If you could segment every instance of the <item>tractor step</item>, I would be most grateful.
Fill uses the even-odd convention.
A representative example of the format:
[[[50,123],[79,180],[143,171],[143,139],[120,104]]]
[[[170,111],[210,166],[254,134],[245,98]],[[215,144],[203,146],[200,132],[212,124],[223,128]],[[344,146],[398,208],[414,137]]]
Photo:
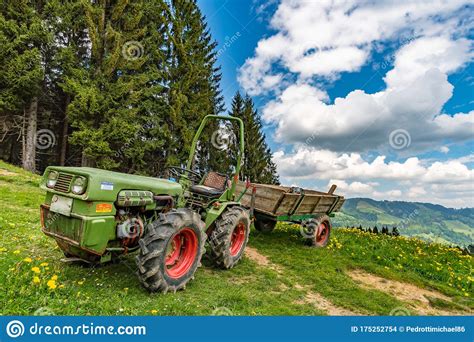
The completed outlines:
[[[67,257],[60,259],[61,262],[68,263],[83,263],[92,264],[91,262],[81,258],[75,257]]]

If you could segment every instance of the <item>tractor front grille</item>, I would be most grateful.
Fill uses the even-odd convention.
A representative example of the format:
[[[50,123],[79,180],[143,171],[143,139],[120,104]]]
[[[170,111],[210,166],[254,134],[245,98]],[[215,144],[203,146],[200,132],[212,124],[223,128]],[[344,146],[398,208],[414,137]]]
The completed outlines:
[[[73,178],[73,175],[64,173],[59,173],[59,176],[55,185],[54,188],[55,191],[62,192],[66,193],[69,192],[71,183]]]
[[[67,217],[58,213],[52,212],[49,210],[49,206],[41,205],[41,222],[42,228],[45,233],[50,233],[56,236],[63,238],[69,239],[69,241],[74,241],[78,243],[80,242],[83,234],[83,221],[80,219],[72,217]]]

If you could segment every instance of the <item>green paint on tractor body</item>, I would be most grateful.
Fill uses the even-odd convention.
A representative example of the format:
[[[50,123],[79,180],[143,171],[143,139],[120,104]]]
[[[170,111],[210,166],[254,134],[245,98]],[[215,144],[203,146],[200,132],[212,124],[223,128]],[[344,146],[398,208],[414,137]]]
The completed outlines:
[[[119,192],[125,190],[139,190],[150,191],[155,194],[168,194],[174,196],[178,196],[182,194],[182,187],[177,183],[169,180],[143,176],[127,174],[87,167],[49,167],[45,170],[41,187],[51,193],[64,194],[63,192],[46,187],[46,180],[50,171],[54,171],[75,176],[83,176],[87,178],[87,191],[82,195],[76,195],[70,191],[70,186],[67,192],[69,197],[77,198],[86,201],[109,201],[114,202],[117,198]]]
[[[168,195],[176,199],[182,195],[183,190],[180,184],[168,180],[120,173],[91,168],[61,167],[48,167],[45,172],[40,187],[47,191],[45,201],[42,207],[43,232],[54,238],[67,255],[76,256],[88,261],[101,261],[102,256],[107,253],[107,248],[118,248],[121,252],[126,250],[117,239],[116,232],[118,210],[122,208],[138,208],[150,212],[158,207],[153,199],[153,195]],[[86,179],[87,188],[83,195],[74,194],[71,188],[74,178],[80,176]],[[59,172],[58,180],[67,179],[58,186],[51,188],[47,187],[48,175],[52,172]]]
[[[161,213],[165,213],[175,208],[188,208],[200,214],[205,225],[202,229],[208,230],[228,206],[238,205],[234,194],[244,150],[244,130],[243,123],[239,118],[208,115],[204,118],[193,140],[187,168],[177,168],[183,171],[177,182],[164,179],[121,173],[86,167],[62,167],[50,166],[45,170],[40,187],[46,191],[45,203],[41,205],[42,230],[45,234],[54,238],[67,257],[75,257],[93,263],[108,261],[114,256],[127,253],[139,249],[138,242],[149,224],[156,221]],[[207,122],[212,119],[236,121],[240,126],[240,143],[239,154],[231,185],[219,196],[207,201],[199,201],[199,195],[191,195],[189,190],[192,184],[190,179],[192,163],[198,142]]]

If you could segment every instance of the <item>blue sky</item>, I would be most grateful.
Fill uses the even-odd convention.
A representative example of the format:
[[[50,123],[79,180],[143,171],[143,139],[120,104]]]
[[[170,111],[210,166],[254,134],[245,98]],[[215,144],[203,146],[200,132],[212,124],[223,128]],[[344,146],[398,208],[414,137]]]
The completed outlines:
[[[474,206],[473,199],[474,71],[472,45],[472,7],[461,2],[423,4],[409,1],[397,3],[340,2],[336,7],[324,1],[295,3],[283,0],[267,2],[244,0],[215,1],[201,0],[199,4],[208,21],[213,37],[219,44],[219,60],[223,75],[221,86],[228,108],[234,93],[239,90],[252,96],[262,116],[268,141],[283,183],[322,188],[334,182],[347,197],[358,196],[395,200],[428,201],[455,207]],[[396,146],[398,136],[402,146]]]

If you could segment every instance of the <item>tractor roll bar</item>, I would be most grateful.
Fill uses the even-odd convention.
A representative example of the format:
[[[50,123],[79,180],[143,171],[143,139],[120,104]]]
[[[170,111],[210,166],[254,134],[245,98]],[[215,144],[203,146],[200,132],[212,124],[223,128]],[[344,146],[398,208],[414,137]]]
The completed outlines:
[[[235,173],[234,178],[232,181],[232,189],[231,193],[233,194],[240,172],[241,166],[241,162],[243,158],[245,145],[244,140],[244,125],[243,121],[239,118],[231,116],[207,115],[202,121],[193,139],[187,164],[187,169],[191,170],[193,160],[195,155],[196,149],[197,144],[205,127],[206,123],[210,120],[215,120],[236,121],[239,125],[239,152],[237,160],[237,164],[235,168]]]

